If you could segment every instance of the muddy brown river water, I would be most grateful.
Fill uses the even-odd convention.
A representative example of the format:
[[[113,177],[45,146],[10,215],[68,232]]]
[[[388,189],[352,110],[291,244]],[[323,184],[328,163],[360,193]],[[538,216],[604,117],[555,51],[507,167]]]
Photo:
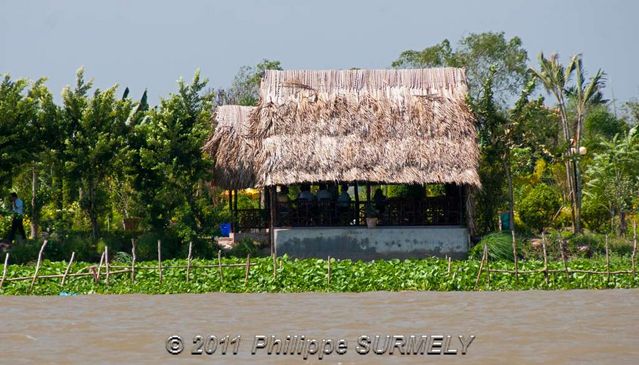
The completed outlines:
[[[220,294],[147,296],[143,295],[54,297],[0,297],[0,363],[5,364],[89,364],[191,364],[217,363],[294,364],[303,363],[354,364],[639,364],[639,290],[480,292],[378,292],[355,294],[314,293],[292,294]],[[169,354],[166,342],[171,335],[180,335],[185,348],[177,355]],[[272,355],[267,354],[269,342],[280,338],[280,355],[275,354],[279,345],[274,345]],[[465,342],[475,335],[463,356],[460,335]],[[193,344],[193,337],[203,335],[201,347]],[[427,353],[447,351],[456,355],[436,355]],[[168,348],[177,351],[179,345],[174,342]]]

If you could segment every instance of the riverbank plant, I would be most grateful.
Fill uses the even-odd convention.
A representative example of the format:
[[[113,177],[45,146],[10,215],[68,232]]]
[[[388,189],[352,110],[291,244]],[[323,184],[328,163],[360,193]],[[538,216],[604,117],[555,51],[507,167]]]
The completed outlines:
[[[37,280],[31,292],[34,295],[57,295],[61,293],[84,294],[166,294],[222,292],[245,293],[342,292],[389,291],[452,291],[497,290],[639,288],[639,278],[630,274],[596,274],[564,272],[563,261],[553,261],[549,263],[549,270],[561,270],[551,274],[547,283],[542,272],[531,274],[520,274],[518,280],[512,274],[491,273],[490,284],[485,270],[476,288],[475,284],[480,264],[478,260],[454,260],[449,263],[446,259],[431,258],[412,260],[381,260],[368,262],[331,259],[329,282],[328,260],[277,258],[274,276],[272,258],[251,258],[250,271],[245,285],[245,258],[223,258],[222,264],[238,264],[238,266],[224,268],[221,277],[217,260],[192,260],[188,282],[186,278],[187,260],[163,260],[163,279],[160,283],[158,271],[144,268],[157,268],[157,261],[139,262],[136,266],[135,282],[131,280],[130,273],[111,274],[106,285],[104,265],[98,283],[92,276],[68,277],[63,287],[60,278],[51,279],[43,278]],[[569,261],[568,266],[571,270],[606,271],[606,260],[578,258]],[[5,281],[0,291],[4,295],[28,295],[31,280],[18,281]],[[38,276],[64,273],[67,263],[62,261],[53,262],[45,260],[40,269]],[[33,276],[34,265],[8,265],[7,278]],[[612,256],[610,260],[610,271],[630,271],[632,267],[627,257]],[[527,260],[519,262],[519,271],[543,269],[543,260]],[[513,269],[512,261],[490,261],[490,269]],[[81,262],[73,264],[71,272],[77,271],[93,264]],[[205,265],[211,266],[207,268],[197,267]],[[119,269],[112,267],[112,272]]]

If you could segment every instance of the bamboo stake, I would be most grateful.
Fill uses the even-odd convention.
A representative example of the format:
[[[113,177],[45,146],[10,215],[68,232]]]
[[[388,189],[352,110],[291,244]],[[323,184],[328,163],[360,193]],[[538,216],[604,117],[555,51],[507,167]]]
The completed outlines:
[[[605,244],[606,262],[607,282],[607,284],[610,280],[610,270],[609,253],[608,240],[608,236],[606,233],[605,240]]]
[[[30,293],[32,289],[37,278],[37,276],[40,266],[44,249],[48,242],[47,240],[44,240],[43,244],[40,249],[38,256],[38,258],[35,270],[29,291]]]
[[[448,261],[447,274],[450,275],[451,271],[451,257],[448,257],[447,260]]]
[[[277,265],[275,253],[272,254],[273,266],[273,278],[277,277],[276,276],[276,273]]]
[[[331,258],[332,257],[328,256],[327,261],[328,261],[327,274],[327,285],[329,285],[330,287],[331,275]]]
[[[135,280],[135,272],[136,252],[136,241],[135,239],[131,239],[132,245],[132,254],[131,273],[131,281],[134,282]]]
[[[106,285],[110,285],[109,284],[110,268],[109,265],[108,246],[105,246],[105,260],[106,272],[106,276],[105,281]]]
[[[567,263],[567,259],[565,251],[564,241],[562,240],[560,240],[560,245],[561,255],[564,266],[564,270],[566,279],[568,279],[569,276]]]
[[[511,216],[511,220],[510,224],[512,225],[511,233],[512,239],[512,244],[513,252],[515,275],[516,282],[518,282],[518,263],[517,250],[517,246],[514,227],[514,218],[513,220],[514,215],[512,213]]]
[[[481,261],[475,284],[475,288],[477,288],[483,268],[484,264],[484,260],[486,259],[487,253],[487,246],[488,245],[484,244],[483,253]]]
[[[218,250],[218,269],[221,283],[223,283],[224,279],[222,268],[221,254],[221,250]]]
[[[190,241],[189,244],[188,254],[187,261],[186,280],[188,282],[189,282],[190,276],[190,272],[192,257],[192,241]]]
[[[162,271],[161,252],[161,240],[158,240],[157,243],[158,264],[159,275],[159,279],[160,283],[161,284],[163,280]]]
[[[0,280],[0,288],[1,288],[5,280],[7,272],[8,261],[9,257],[9,253],[7,252],[5,256],[5,259],[3,269],[3,274],[1,279]]]
[[[246,263],[245,276],[244,283],[245,287],[247,286],[249,273],[250,269],[250,254],[247,254],[247,259]]]
[[[64,286],[65,281],[75,257],[75,252],[72,252],[72,254],[68,264],[65,270],[63,277],[62,276],[61,286]]]
[[[549,286],[548,264],[547,257],[547,253],[545,239],[545,235],[542,231],[542,247],[543,251],[544,267],[544,275],[547,286],[548,284]]]
[[[633,249],[631,258],[632,264],[632,269],[633,275],[636,279],[636,263],[637,243],[637,223],[635,219],[633,222]]]
[[[486,247],[486,258],[485,262],[487,275],[487,279],[488,289],[490,289],[491,281],[491,274],[489,260],[489,250],[487,246]]]
[[[101,271],[101,267],[102,267],[105,255],[105,254],[104,250],[103,252],[101,255],[101,256],[98,267],[96,275],[94,278],[94,281],[97,283],[99,280],[100,275]]]

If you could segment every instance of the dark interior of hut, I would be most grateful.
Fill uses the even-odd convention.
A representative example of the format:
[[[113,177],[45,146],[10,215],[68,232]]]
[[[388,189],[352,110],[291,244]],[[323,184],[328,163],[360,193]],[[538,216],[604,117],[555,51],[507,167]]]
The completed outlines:
[[[325,183],[282,186],[262,190],[254,207],[237,207],[237,191],[229,191],[229,202],[233,218],[234,231],[265,228],[269,227],[269,213],[274,211],[274,227],[330,227],[367,226],[367,218],[376,218],[376,224],[382,226],[419,226],[464,225],[464,190],[462,186],[451,184],[403,185],[383,185],[365,182],[353,183],[332,183]],[[276,194],[272,197],[268,196],[274,189]],[[274,210],[270,205],[272,201]]]

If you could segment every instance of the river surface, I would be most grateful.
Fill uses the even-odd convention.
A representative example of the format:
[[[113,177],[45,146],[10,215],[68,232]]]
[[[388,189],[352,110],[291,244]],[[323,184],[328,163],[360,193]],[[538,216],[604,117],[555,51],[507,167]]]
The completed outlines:
[[[480,292],[378,292],[355,294],[314,293],[292,294],[224,294],[218,293],[195,295],[97,295],[66,297],[0,297],[0,363],[83,364],[191,364],[217,363],[294,364],[305,363],[346,364],[639,364],[639,290],[575,290],[569,291]],[[256,335],[275,336],[293,350],[292,340],[287,341],[285,336],[299,336],[292,354],[276,354],[277,344],[269,356],[258,337],[255,356],[251,354]],[[171,335],[181,335],[185,349],[178,355],[170,354],[165,344]],[[357,353],[359,336],[369,336],[368,354]],[[193,355],[193,338],[197,335],[203,335],[202,355]],[[462,356],[461,335],[466,343],[471,335],[475,337]],[[422,349],[408,348],[408,342],[424,340]],[[443,351],[447,349],[456,355],[429,355],[428,351]],[[225,335],[230,335],[226,355],[221,355]],[[313,354],[312,338],[317,340],[318,352]],[[377,346],[382,355],[375,355],[373,345]],[[209,335],[216,335],[216,340],[208,341]],[[239,335],[241,340],[231,342],[232,338]],[[338,349],[340,339],[346,348]],[[319,361],[319,353],[327,352]]]

